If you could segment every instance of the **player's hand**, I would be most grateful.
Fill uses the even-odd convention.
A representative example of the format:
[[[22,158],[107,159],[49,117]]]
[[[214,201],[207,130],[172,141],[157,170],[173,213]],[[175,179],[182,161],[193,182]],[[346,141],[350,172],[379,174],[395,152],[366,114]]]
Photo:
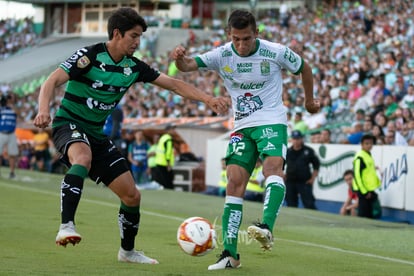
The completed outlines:
[[[185,57],[186,53],[186,49],[181,45],[177,46],[172,52],[171,50],[170,58],[174,60],[181,59]]]
[[[320,108],[320,101],[316,99],[312,100],[314,101],[306,101],[305,103],[305,107],[308,112],[312,114],[319,112]]]
[[[39,112],[34,119],[34,122],[33,122],[35,126],[40,128],[44,128],[48,127],[51,121],[51,118],[49,113],[43,113]]]
[[[230,101],[229,98],[225,97],[211,97],[206,103],[215,113],[220,114],[226,114],[230,105]]]

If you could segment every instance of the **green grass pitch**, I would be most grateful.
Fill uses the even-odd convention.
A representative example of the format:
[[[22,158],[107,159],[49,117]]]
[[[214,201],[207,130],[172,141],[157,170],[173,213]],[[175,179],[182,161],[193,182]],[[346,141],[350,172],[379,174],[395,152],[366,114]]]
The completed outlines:
[[[120,263],[116,260],[120,243],[117,216],[120,201],[109,189],[86,180],[83,194],[76,217],[77,229],[83,238],[80,244],[65,248],[56,246],[54,241],[60,221],[60,204],[59,195],[62,176],[28,171],[18,170],[16,181],[0,177],[0,275],[226,275],[394,275],[414,275],[414,226],[349,217],[302,209],[282,208],[275,226],[275,244],[272,252],[262,252],[258,244],[247,238],[246,227],[261,217],[262,204],[245,201],[243,222],[240,233],[239,248],[242,265],[241,269],[224,271],[207,271],[207,266],[215,262],[222,249],[221,228],[221,216],[224,198],[191,193],[170,191],[142,191],[141,221],[136,248],[159,260],[160,265],[143,265]],[[217,224],[216,229],[219,237],[217,249],[203,257],[192,257],[182,252],[176,241],[176,231],[181,222],[191,216],[202,216]]]

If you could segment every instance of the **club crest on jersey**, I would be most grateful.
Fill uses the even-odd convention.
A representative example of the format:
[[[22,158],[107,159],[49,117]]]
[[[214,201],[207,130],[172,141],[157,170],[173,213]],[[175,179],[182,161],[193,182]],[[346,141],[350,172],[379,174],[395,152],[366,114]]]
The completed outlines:
[[[129,67],[125,67],[123,71],[124,75],[128,76],[132,74],[132,69]]]
[[[90,63],[90,61],[88,57],[87,56],[84,56],[80,57],[77,61],[77,67],[79,68],[83,68],[87,67]]]
[[[260,64],[261,75],[269,75],[270,73],[270,65],[269,61],[265,60],[263,60]]]
[[[233,133],[231,133],[230,138],[230,144],[236,143],[240,142],[243,138],[243,134],[235,132]]]

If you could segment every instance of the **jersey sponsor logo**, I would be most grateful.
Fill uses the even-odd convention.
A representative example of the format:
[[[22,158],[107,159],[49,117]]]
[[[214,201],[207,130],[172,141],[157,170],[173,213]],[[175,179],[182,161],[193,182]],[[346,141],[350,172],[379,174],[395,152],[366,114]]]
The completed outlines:
[[[240,142],[243,138],[243,134],[235,132],[233,133],[231,133],[230,138],[230,144],[236,143]]]
[[[267,58],[275,59],[276,57],[276,53],[271,51],[267,49],[260,49],[259,51],[259,55]]]
[[[80,57],[77,61],[77,67],[82,69],[83,68],[87,67],[90,63],[90,61],[88,57],[87,56],[84,56]]]
[[[238,96],[237,101],[236,107],[237,109],[235,113],[235,120],[239,120],[244,118],[250,115],[256,111],[262,109],[263,105],[263,103],[261,100],[259,96],[254,96],[252,93],[248,92],[243,95]]]
[[[104,110],[104,111],[113,109],[116,105],[117,104],[116,102],[109,104],[103,103],[96,100],[92,98],[88,98],[86,101],[87,106],[91,109],[97,108],[100,110]]]
[[[237,66],[237,72],[240,73],[250,73],[252,72],[253,64],[254,63],[238,63]]]
[[[260,64],[261,75],[268,76],[266,75],[270,75],[270,65],[269,61],[265,60],[263,60]]]
[[[263,82],[256,83],[256,82],[245,83],[241,83],[239,87],[240,89],[245,90],[253,90],[262,89],[264,86],[266,82],[267,81],[263,81]]]

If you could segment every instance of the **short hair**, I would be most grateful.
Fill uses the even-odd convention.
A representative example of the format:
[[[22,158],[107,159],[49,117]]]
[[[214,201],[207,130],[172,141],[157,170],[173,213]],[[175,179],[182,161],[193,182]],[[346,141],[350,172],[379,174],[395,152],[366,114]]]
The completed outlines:
[[[370,133],[367,133],[365,134],[361,137],[361,144],[366,140],[372,140],[374,145],[376,143],[376,139],[375,136]]]
[[[348,169],[343,173],[343,177],[345,177],[345,176],[350,174],[350,175],[354,176],[353,170],[349,169]]]
[[[138,14],[136,10],[128,7],[122,7],[112,12],[112,13],[108,20],[107,28],[109,40],[113,39],[113,31],[118,28],[122,36],[124,36],[125,32],[133,28],[138,25],[142,27],[144,33],[146,31],[148,26],[143,18]]]
[[[240,29],[244,29],[250,26],[254,32],[255,31],[256,31],[257,26],[256,25],[256,20],[253,14],[250,12],[246,10],[242,10],[238,9],[239,10],[234,10],[229,17],[228,21],[228,25],[227,27],[229,32],[231,28]]]

